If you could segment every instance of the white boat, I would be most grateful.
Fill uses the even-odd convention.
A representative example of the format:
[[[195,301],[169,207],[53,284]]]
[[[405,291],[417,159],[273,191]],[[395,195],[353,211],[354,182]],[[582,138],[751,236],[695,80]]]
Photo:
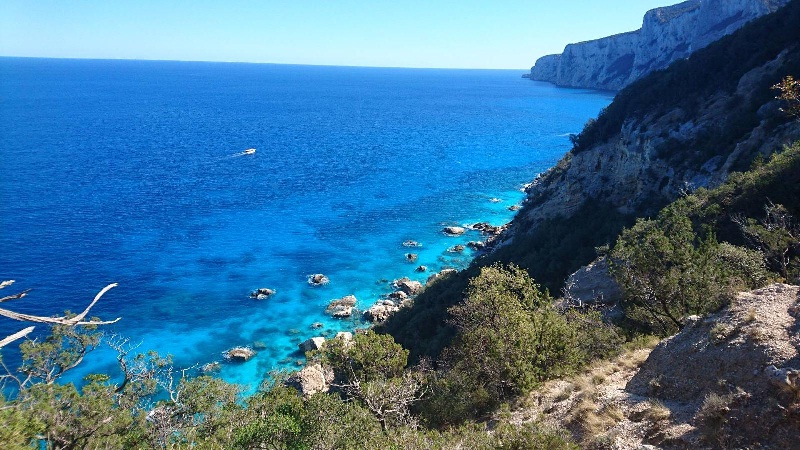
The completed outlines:
[[[250,154],[254,154],[256,151],[256,149],[254,148],[249,148],[244,151],[243,154],[249,155]]]

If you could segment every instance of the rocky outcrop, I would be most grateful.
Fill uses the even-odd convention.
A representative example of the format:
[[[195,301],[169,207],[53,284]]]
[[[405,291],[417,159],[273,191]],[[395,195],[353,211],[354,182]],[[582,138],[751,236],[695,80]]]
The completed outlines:
[[[313,337],[299,344],[300,351],[304,352],[308,352],[320,349],[324,345],[326,341],[324,337],[319,336],[317,337]]]
[[[730,448],[748,448],[755,444],[762,448],[792,448],[797,445],[796,437],[800,434],[800,422],[792,417],[800,406],[800,385],[797,381],[800,365],[798,322],[800,315],[800,287],[782,284],[774,284],[765,288],[739,294],[730,307],[704,318],[693,317],[679,334],[661,342],[651,353],[638,372],[627,384],[626,391],[636,395],[654,397],[662,401],[695,405],[696,416],[690,421],[703,432],[713,431],[714,435],[724,439]]]
[[[443,233],[449,236],[459,236],[465,233],[466,229],[462,227],[458,226],[447,226],[442,229]]]
[[[250,293],[250,297],[255,299],[262,300],[266,299],[276,293],[275,290],[267,288],[260,288]]]
[[[330,281],[328,277],[323,274],[319,273],[317,274],[313,274],[308,276],[307,281],[309,285],[314,286],[318,286],[327,285]]]
[[[645,14],[641,29],[595,40],[567,45],[561,55],[550,55],[539,58],[531,69],[530,80],[551,82],[561,86],[599,89],[618,90],[652,71],[662,69],[736,30],[748,21],[774,11],[786,4],[789,0],[689,0],[676,5],[653,9]]]
[[[573,273],[568,279],[565,286],[565,299],[575,306],[579,306],[599,304],[610,304],[619,300],[622,294],[621,289],[609,272],[608,262],[606,258],[599,258],[599,259]]]
[[[430,286],[440,280],[448,278],[448,277],[457,273],[457,270],[453,269],[444,269],[439,272],[429,276],[426,282],[426,286]]]
[[[364,318],[368,321],[375,323],[376,322],[382,322],[389,318],[393,314],[397,312],[400,308],[394,302],[387,300],[376,304],[369,308],[364,314]]]
[[[244,362],[250,360],[256,353],[254,350],[248,347],[234,347],[224,352],[223,355],[226,360],[234,362]]]
[[[411,296],[419,294],[422,290],[423,286],[420,282],[411,280],[407,276],[397,280],[394,280],[392,284],[394,288],[405,293],[406,294]]]
[[[303,397],[308,397],[316,393],[323,392],[328,392],[330,386],[334,379],[334,375],[333,371],[318,364],[314,364],[305,367],[301,370],[291,375],[286,382],[287,386],[296,388]]]
[[[352,316],[354,308],[357,302],[356,296],[349,295],[342,298],[333,300],[331,301],[325,311],[328,314],[335,318],[347,318]]]

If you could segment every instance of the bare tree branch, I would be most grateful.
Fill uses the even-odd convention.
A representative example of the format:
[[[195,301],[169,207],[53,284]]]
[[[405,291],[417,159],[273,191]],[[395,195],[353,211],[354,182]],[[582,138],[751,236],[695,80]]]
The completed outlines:
[[[31,326],[24,329],[18,332],[8,336],[0,340],[0,348],[1,348],[10,343],[26,336],[33,331],[35,327]]]
[[[75,326],[76,325],[103,325],[116,323],[122,318],[119,317],[111,321],[104,321],[96,320],[84,321],[85,317],[101,297],[109,290],[117,286],[117,282],[108,285],[99,292],[83,312],[73,317],[69,318],[65,316],[57,317],[50,317],[38,316],[20,313],[5,309],[0,308],[0,315],[14,320],[41,323],[55,324]],[[34,327],[33,326],[0,340],[0,348],[30,333]],[[29,290],[27,290],[14,295],[3,297],[0,302],[21,298],[25,296]],[[7,287],[14,283],[14,279],[0,282],[0,289]]]

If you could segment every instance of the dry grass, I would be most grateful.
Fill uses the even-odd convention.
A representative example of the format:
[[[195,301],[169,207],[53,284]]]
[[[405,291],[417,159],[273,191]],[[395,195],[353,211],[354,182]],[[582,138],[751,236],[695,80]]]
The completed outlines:
[[[728,324],[721,323],[717,323],[709,332],[709,337],[710,341],[716,345],[718,345],[728,340],[728,339],[735,331],[734,327]]]
[[[671,415],[671,411],[667,408],[659,401],[654,399],[655,400],[650,400],[647,409],[644,411],[643,418],[652,422],[659,422],[664,421],[669,419]]]
[[[559,391],[553,399],[558,402],[563,401],[569,398],[575,390],[576,388],[573,383],[567,382]]]

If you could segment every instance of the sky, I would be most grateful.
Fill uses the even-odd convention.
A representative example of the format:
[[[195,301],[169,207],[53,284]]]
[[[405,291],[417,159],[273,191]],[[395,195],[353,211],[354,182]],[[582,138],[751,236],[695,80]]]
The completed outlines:
[[[651,8],[678,3],[680,0],[588,0],[582,1],[480,0],[441,1],[437,0],[295,0],[289,1],[259,0],[0,0],[0,56],[250,62],[264,63],[406,67],[528,69],[539,56],[561,52],[566,44],[598,38],[640,28],[644,13]]]

